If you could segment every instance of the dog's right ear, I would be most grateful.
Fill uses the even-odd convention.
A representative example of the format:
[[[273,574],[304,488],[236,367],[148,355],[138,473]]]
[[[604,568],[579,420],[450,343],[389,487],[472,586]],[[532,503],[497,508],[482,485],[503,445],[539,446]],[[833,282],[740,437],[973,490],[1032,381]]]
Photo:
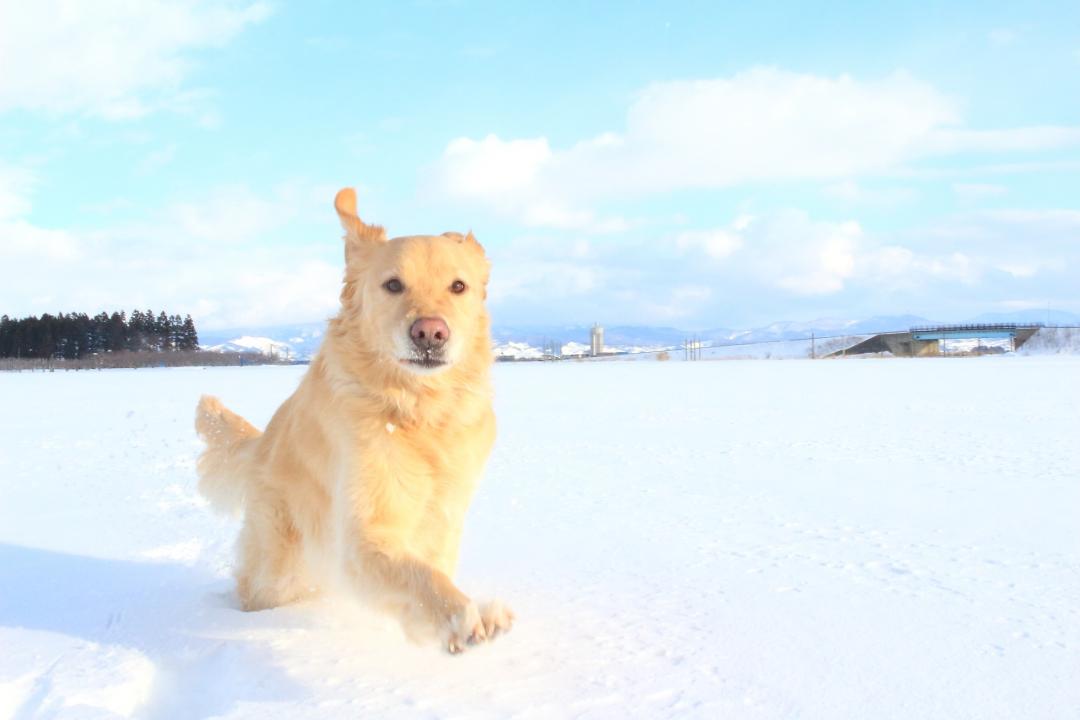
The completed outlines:
[[[356,194],[354,188],[344,188],[337,193],[335,200],[335,208],[345,232],[346,254],[346,261],[351,262],[355,253],[367,244],[387,241],[385,230],[380,226],[365,224],[358,216],[356,210]]]

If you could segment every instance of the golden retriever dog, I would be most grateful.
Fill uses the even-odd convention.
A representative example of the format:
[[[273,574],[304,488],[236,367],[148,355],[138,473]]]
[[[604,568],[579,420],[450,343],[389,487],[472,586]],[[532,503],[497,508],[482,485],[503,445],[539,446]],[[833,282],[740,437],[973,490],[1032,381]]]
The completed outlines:
[[[479,605],[454,584],[463,520],[495,437],[495,423],[489,374],[492,361],[489,320],[484,304],[490,264],[472,233],[388,238],[382,227],[366,224],[357,217],[355,192],[348,187],[337,194],[334,204],[345,231],[346,267],[339,314],[330,321],[323,345],[295,392],[280,406],[263,433],[210,396],[203,396],[196,411],[196,430],[208,445],[198,461],[199,489],[218,510],[244,513],[238,546],[237,591],[244,610],[266,609],[310,596],[319,589],[335,587],[396,615],[411,638],[436,636],[453,653],[510,629],[514,615],[498,601]]]

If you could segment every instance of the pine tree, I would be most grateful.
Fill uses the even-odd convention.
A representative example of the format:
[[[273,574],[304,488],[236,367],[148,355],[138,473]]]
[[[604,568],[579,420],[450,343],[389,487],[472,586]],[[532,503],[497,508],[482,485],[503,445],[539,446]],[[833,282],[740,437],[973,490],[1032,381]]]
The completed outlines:
[[[5,313],[0,319],[0,358],[13,356],[12,348],[14,336],[14,323]]]
[[[158,349],[157,344],[155,315],[151,309],[147,309],[143,316],[143,332],[144,338],[143,351],[153,351]]]
[[[155,326],[155,330],[158,340],[158,351],[164,351],[171,350],[171,342],[169,322],[168,318],[164,311],[160,311]]]
[[[182,342],[181,349],[189,351],[197,350],[199,346],[198,336],[191,316],[189,314],[185,316],[182,328]]]
[[[128,323],[128,338],[127,349],[133,351],[140,351],[144,349],[145,338],[144,337],[143,316],[141,310],[135,309],[130,315]]]
[[[108,338],[109,316],[104,312],[99,312],[91,321],[93,337],[92,341],[93,347],[92,352],[101,353],[108,351]]]
[[[169,316],[170,338],[171,350],[176,351],[181,349],[182,340],[183,322],[178,314]]]
[[[81,358],[88,356],[93,352],[93,341],[91,321],[87,314],[80,313],[74,316],[74,331],[77,339],[78,349],[76,357]]]
[[[109,317],[107,334],[106,349],[111,352],[117,352],[123,350],[126,345],[126,321],[124,315],[119,312],[115,312]]]
[[[39,358],[48,358],[53,356],[56,347],[56,343],[54,333],[54,317],[46,313],[41,318],[36,324],[35,356]]]
[[[12,356],[18,358],[27,357],[26,351],[24,346],[25,340],[25,323],[18,322],[12,333]]]

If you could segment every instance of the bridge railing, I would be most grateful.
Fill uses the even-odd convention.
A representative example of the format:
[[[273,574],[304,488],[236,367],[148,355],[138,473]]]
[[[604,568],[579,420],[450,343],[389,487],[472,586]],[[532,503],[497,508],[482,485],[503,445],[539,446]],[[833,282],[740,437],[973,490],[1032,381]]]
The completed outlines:
[[[910,333],[944,333],[967,332],[1014,332],[1021,329],[1031,329],[1043,327],[1043,323],[1030,323],[1026,324],[1014,323],[990,323],[986,324],[962,324],[950,325],[916,326],[910,328]]]

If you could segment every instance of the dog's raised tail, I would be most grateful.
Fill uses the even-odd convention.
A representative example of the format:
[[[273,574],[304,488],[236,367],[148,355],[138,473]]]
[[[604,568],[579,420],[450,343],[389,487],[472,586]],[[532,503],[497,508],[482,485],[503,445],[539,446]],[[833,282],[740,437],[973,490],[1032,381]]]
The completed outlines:
[[[196,432],[208,445],[197,461],[199,480],[198,489],[211,503],[214,508],[224,513],[237,513],[242,505],[250,475],[250,464],[254,443],[262,433],[243,418],[225,407],[217,397],[205,395],[200,398],[196,411],[195,424]]]

